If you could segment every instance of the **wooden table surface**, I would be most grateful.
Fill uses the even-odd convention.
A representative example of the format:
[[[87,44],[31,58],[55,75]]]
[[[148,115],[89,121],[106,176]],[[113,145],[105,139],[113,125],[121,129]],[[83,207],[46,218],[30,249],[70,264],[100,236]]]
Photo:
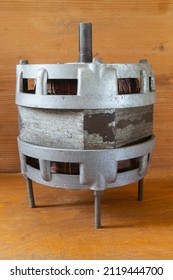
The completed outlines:
[[[155,172],[146,177],[145,184],[144,200],[140,203],[137,199],[137,184],[109,190],[105,191],[102,201],[102,228],[97,231],[94,227],[93,214],[94,216],[93,197],[91,190],[67,190],[47,187],[34,183],[34,189],[37,207],[34,210],[29,208],[24,178],[19,174],[0,174],[0,181],[0,259],[63,259],[85,259],[173,259],[173,177],[172,173],[165,170],[165,172]]]

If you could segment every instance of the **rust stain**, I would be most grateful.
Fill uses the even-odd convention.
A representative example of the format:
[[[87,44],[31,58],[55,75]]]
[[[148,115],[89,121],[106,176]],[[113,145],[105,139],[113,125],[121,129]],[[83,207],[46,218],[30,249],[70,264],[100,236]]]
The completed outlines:
[[[85,115],[84,122],[84,130],[88,132],[90,134],[98,134],[103,138],[103,142],[113,142],[115,138],[115,136],[114,127],[110,125],[111,123],[115,121],[115,113],[98,113],[94,114],[91,114]]]
[[[122,119],[119,121],[118,122],[116,126],[116,128],[120,128],[122,129],[130,125],[134,125],[135,126],[141,124],[144,120],[147,123],[149,123],[153,121],[153,112],[148,112],[146,113],[141,116],[141,118],[133,120],[133,121],[129,119]]]

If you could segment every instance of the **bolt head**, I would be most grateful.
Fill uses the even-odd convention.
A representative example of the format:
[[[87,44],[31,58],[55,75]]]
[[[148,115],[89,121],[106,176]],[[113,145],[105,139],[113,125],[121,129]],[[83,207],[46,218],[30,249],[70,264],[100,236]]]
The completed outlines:
[[[144,63],[144,64],[148,63],[147,59],[142,59],[138,61],[140,62],[138,63]]]
[[[20,60],[20,64],[23,65],[30,63],[27,61],[29,60]]]

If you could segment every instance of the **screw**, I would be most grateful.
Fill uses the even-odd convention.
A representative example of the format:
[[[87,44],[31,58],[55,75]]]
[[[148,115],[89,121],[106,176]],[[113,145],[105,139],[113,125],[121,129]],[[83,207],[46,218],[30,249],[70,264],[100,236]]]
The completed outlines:
[[[29,64],[28,60],[20,60],[20,64],[22,65]]]
[[[140,62],[138,63],[148,63],[147,59],[142,59],[138,61]]]

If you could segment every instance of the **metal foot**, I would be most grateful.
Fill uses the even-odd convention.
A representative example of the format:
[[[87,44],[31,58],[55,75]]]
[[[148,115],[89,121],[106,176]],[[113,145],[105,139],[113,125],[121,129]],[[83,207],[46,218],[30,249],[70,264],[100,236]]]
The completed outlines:
[[[33,208],[35,208],[35,204],[34,195],[33,191],[32,180],[28,178],[26,178],[27,186],[28,195],[30,207]]]
[[[94,205],[95,211],[95,228],[97,229],[101,228],[101,199],[102,191],[94,191],[95,200],[94,204],[96,205]]]
[[[141,201],[143,200],[143,193],[144,179],[142,179],[138,181],[138,200]]]

